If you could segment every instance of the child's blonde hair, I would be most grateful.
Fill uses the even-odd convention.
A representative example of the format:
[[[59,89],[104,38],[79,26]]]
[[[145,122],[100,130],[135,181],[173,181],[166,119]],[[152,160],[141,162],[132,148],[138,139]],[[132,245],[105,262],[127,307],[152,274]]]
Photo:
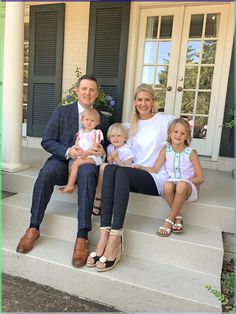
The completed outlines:
[[[189,146],[192,139],[190,126],[187,120],[183,118],[179,118],[174,120],[173,120],[169,127],[167,133],[168,131],[168,138],[167,140],[169,144],[172,144],[171,138],[171,134],[177,123],[178,123],[182,124],[185,128],[185,130],[187,138],[184,142],[185,145],[188,146]]]
[[[82,113],[81,116],[81,120],[87,115],[89,115],[93,117],[97,122],[97,125],[101,124],[100,123],[100,116],[98,112],[96,112],[98,111],[92,108],[87,108],[89,109],[85,109]]]
[[[120,135],[124,137],[126,140],[128,137],[128,130],[120,123],[115,123],[111,125],[108,130],[107,135],[108,141],[112,135]]]

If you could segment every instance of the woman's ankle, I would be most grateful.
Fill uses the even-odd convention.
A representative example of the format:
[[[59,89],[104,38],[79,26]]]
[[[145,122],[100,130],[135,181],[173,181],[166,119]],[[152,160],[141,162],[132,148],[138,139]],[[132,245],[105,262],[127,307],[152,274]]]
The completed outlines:
[[[105,250],[104,255],[108,260],[114,260],[119,250],[121,250],[121,237],[110,234],[108,242]]]
[[[96,249],[97,256],[98,254],[99,256],[103,254],[105,250],[109,237],[109,232],[106,231],[108,230],[102,229],[100,231],[100,236]]]

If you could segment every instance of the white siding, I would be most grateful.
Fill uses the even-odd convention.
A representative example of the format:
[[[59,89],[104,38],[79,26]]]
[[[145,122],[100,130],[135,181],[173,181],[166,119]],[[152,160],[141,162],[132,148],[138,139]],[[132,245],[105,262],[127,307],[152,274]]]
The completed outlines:
[[[89,20],[89,12],[90,6],[89,2],[75,2],[73,3],[66,3],[65,16],[65,23],[64,46],[64,52],[63,75],[63,79],[62,90],[64,90],[71,87],[71,86],[75,81],[75,71],[76,65],[80,67],[84,75],[86,71],[87,55],[88,38]]]

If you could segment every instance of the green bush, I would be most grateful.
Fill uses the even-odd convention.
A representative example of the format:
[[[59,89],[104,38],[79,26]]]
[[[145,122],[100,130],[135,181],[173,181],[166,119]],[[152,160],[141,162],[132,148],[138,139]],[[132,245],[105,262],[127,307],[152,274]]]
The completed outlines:
[[[229,119],[230,119],[229,122],[225,122],[223,125],[224,128],[230,128],[230,129],[234,127],[234,109],[230,109],[228,113]]]
[[[206,287],[220,302],[221,300],[221,302],[225,309],[226,309],[231,313],[235,313],[235,307],[231,305],[230,304],[229,300],[226,296],[225,294],[233,294],[234,292],[234,273],[230,272],[232,273],[224,273],[222,274],[221,283],[223,293],[222,293],[218,290],[213,288],[212,286],[208,285]]]

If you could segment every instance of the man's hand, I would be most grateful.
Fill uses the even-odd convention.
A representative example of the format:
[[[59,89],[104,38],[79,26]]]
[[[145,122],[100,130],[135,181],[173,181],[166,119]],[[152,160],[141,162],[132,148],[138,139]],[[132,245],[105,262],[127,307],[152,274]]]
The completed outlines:
[[[96,146],[91,147],[88,151],[90,155],[94,155],[96,156],[103,157],[105,154],[105,152],[102,145],[100,144],[96,144]]]
[[[83,150],[77,145],[73,145],[73,146],[69,148],[68,155],[68,156],[74,160],[76,160],[83,152]]]
[[[88,150],[84,151],[82,149],[79,155],[79,156],[81,159],[85,159],[90,155],[90,151]]]

